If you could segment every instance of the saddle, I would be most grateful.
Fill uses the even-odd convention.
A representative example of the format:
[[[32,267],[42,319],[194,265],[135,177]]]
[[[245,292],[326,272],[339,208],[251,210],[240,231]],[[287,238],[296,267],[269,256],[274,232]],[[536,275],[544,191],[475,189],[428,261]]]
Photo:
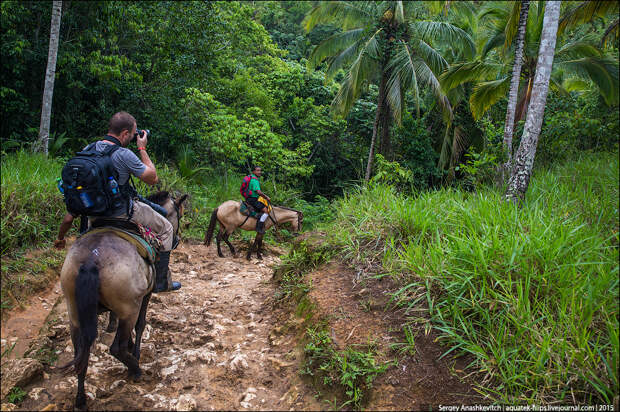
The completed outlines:
[[[86,236],[97,233],[111,232],[135,245],[139,254],[152,266],[162,245],[161,239],[148,227],[123,219],[103,218],[95,219],[91,224],[91,228],[80,236]]]
[[[256,217],[257,215],[257,211],[249,204],[245,201],[240,201],[240,213],[245,216],[252,217]]]

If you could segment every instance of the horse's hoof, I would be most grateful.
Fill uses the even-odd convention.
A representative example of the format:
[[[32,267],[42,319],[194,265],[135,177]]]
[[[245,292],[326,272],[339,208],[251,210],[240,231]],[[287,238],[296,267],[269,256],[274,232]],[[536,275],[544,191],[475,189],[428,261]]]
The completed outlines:
[[[132,373],[130,373],[130,378],[131,378],[133,382],[137,382],[141,380],[140,379],[142,375],[142,373],[141,369],[138,369],[136,372]]]

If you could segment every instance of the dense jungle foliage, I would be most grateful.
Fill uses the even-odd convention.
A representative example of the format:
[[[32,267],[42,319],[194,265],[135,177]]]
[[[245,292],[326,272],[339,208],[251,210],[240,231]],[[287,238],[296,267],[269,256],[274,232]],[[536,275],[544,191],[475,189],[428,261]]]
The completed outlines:
[[[501,202],[505,182],[498,177],[498,168],[506,159],[502,146],[519,11],[519,2],[318,2],[314,1],[172,2],[64,1],[54,85],[48,157],[30,153],[38,137],[50,34],[52,1],[3,1],[0,5],[2,200],[2,256],[20,257],[26,248],[51,244],[65,209],[55,183],[66,158],[106,133],[109,117],[125,109],[137,118],[138,127],[151,129],[148,147],[163,183],[159,187],[192,194],[186,236],[202,238],[212,209],[226,199],[238,199],[240,179],[256,163],[264,169],[264,190],[275,202],[304,210],[308,228],[320,227],[332,235],[331,243],[351,261],[378,262],[404,285],[397,297],[399,306],[428,302],[433,323],[452,350],[473,354],[476,368],[486,371],[482,390],[502,401],[568,402],[574,389],[581,401],[609,403],[618,392],[618,70],[618,7],[616,2],[563,2],[548,96],[534,163],[534,181],[521,211]],[[512,149],[517,150],[523,133],[540,44],[545,2],[530,2],[524,37],[523,60]],[[374,128],[377,139],[368,185],[364,183]],[[8,276],[3,267],[3,301]],[[390,106],[377,105],[383,95]]]

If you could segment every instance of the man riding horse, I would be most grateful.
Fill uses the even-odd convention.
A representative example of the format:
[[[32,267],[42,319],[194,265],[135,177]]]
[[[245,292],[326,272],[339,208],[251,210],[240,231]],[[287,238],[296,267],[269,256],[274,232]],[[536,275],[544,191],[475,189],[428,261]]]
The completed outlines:
[[[120,146],[110,156],[111,163],[118,177],[118,184],[124,201],[108,212],[106,217],[126,220],[146,226],[158,235],[162,243],[162,247],[158,253],[159,259],[155,262],[156,278],[153,292],[160,292],[178,290],[182,285],[178,282],[173,282],[169,286],[168,279],[170,252],[175,241],[171,223],[142,199],[138,200],[137,194],[129,184],[130,175],[134,175],[142,181],[150,185],[156,185],[159,181],[156,170],[146,151],[148,139],[146,131],[142,130],[136,134],[137,125],[135,118],[127,112],[118,112],[110,119],[108,132],[104,139],[95,143],[95,150],[102,153],[113,145]],[[61,248],[65,246],[64,236],[69,229],[75,216],[69,212],[65,216],[59,230],[58,238],[54,243],[56,247]],[[131,151],[125,147],[135,138],[140,159]],[[90,216],[89,221],[93,223],[99,218]]]
[[[262,170],[260,166],[255,166],[249,180],[246,201],[251,207],[255,209],[260,218],[257,219],[256,232],[260,234],[265,234],[265,222],[269,215],[269,207],[265,204],[259,201],[259,195],[269,202],[270,202],[270,198],[261,191],[259,178],[262,176]]]

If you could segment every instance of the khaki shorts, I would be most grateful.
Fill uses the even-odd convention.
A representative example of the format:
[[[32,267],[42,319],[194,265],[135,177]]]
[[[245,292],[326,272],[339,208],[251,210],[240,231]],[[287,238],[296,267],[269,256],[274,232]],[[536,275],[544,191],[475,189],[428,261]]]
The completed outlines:
[[[162,242],[162,251],[169,251],[172,249],[174,234],[174,230],[172,224],[165,218],[146,204],[136,200],[133,200],[133,214],[130,220],[131,221],[148,227],[159,236]],[[120,219],[127,219],[127,213],[114,217]]]

